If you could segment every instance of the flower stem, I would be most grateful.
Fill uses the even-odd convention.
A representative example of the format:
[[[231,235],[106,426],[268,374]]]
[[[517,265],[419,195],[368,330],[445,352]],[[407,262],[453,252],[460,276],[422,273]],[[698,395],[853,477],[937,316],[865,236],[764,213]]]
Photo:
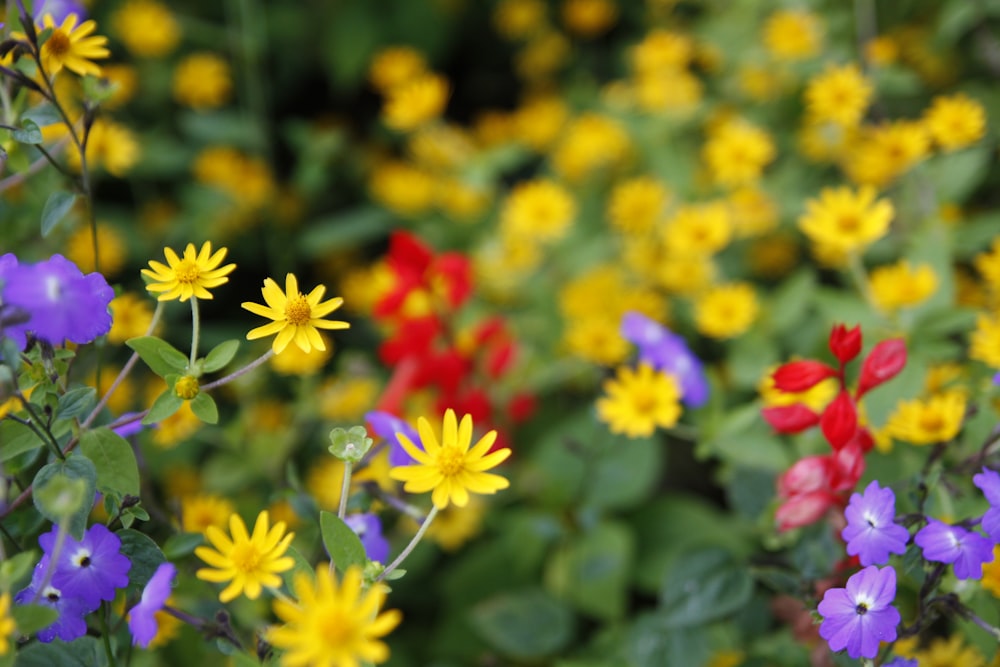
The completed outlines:
[[[207,391],[226,384],[235,380],[258,367],[269,360],[274,356],[274,352],[272,348],[246,366],[226,376],[208,384],[201,386],[201,391]]]
[[[393,571],[398,567],[413,550],[420,541],[439,511],[438,507],[434,505],[431,510],[410,542],[391,564],[375,579],[375,583],[382,581]]]
[[[98,614],[100,628],[104,645],[104,649],[108,659],[108,663],[110,667],[116,667],[117,664],[115,659],[113,650],[110,641],[110,631],[108,625],[106,612],[107,603],[102,603],[101,608]]]
[[[351,477],[353,464],[349,459],[344,462],[344,471],[341,495],[338,510],[338,518],[345,520],[348,498],[350,490]]]
[[[200,317],[197,297],[193,296],[190,299],[192,314],[192,337],[190,355],[190,367],[193,368],[197,359],[200,331]]]

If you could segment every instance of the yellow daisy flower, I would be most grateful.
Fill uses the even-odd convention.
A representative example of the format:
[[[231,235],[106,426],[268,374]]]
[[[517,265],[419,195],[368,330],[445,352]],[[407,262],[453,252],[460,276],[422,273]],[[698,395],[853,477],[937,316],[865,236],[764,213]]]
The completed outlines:
[[[529,240],[545,242],[559,240],[565,236],[576,215],[577,207],[573,198],[563,187],[551,180],[540,179],[521,183],[512,189],[501,207],[501,229],[505,234],[518,236]]]
[[[450,91],[447,79],[437,74],[427,73],[387,91],[383,111],[384,122],[390,127],[401,132],[413,131],[439,117],[445,110]]]
[[[816,123],[830,122],[842,127],[850,127],[858,125],[865,113],[874,94],[874,86],[864,75],[856,64],[851,63],[841,66],[828,66],[826,70],[809,81],[804,94],[804,102],[811,122]]]
[[[16,629],[16,623],[10,614],[11,602],[11,598],[8,593],[4,593],[0,598],[0,655],[6,655],[10,647],[9,638]]]
[[[121,344],[131,338],[145,335],[152,321],[153,312],[147,301],[136,294],[131,292],[124,292],[112,300],[109,305],[113,321],[111,329],[108,334],[108,341],[114,344]]]
[[[268,511],[263,511],[258,515],[252,534],[248,534],[245,523],[237,514],[231,514],[229,521],[231,537],[215,526],[208,526],[205,530],[205,535],[211,546],[202,546],[195,549],[195,554],[212,567],[199,569],[196,573],[197,578],[214,583],[230,582],[218,597],[224,604],[244,593],[249,599],[258,599],[264,587],[276,588],[281,585],[281,573],[294,567],[294,559],[284,555],[295,534],[286,532],[283,521],[269,527]]]
[[[65,68],[81,76],[91,75],[101,76],[101,68],[90,60],[110,57],[110,52],[106,47],[108,37],[91,34],[97,29],[97,23],[90,19],[77,26],[78,16],[71,13],[66,17],[61,25],[57,26],[51,14],[43,15],[41,30],[52,29],[51,34],[42,46],[40,52],[42,64],[48,76],[53,76]]]
[[[651,231],[662,218],[670,199],[670,192],[660,181],[650,176],[640,176],[622,182],[616,185],[610,195],[605,215],[613,228],[627,234],[643,234]]]
[[[871,272],[870,281],[872,295],[877,306],[884,311],[892,311],[920,304],[934,294],[938,284],[938,279],[932,267],[926,264],[913,266],[907,261],[903,260],[894,264],[880,267]]]
[[[266,306],[251,302],[242,302],[242,308],[275,321],[254,329],[247,334],[247,340],[253,340],[277,333],[271,349],[278,355],[293,341],[304,352],[309,353],[313,348],[325,352],[326,346],[317,329],[339,330],[349,328],[348,322],[322,319],[340,307],[344,298],[338,297],[321,302],[326,289],[323,285],[316,286],[308,295],[300,293],[296,277],[288,272],[283,293],[272,278],[265,279],[262,291]]]
[[[822,46],[823,38],[823,25],[815,14],[801,10],[782,10],[774,12],[763,25],[763,40],[766,50],[778,61],[794,61],[803,60],[816,55]]]
[[[303,573],[296,575],[293,586],[297,604],[287,600],[275,600],[273,607],[275,614],[286,624],[268,631],[265,638],[272,646],[285,651],[280,660],[281,666],[356,667],[364,663],[382,663],[389,658],[389,648],[379,639],[394,629],[402,619],[398,609],[378,613],[386,595],[386,587],[377,585],[364,591],[362,572],[357,566],[348,568],[339,584],[330,567],[321,566],[316,569],[315,581]]]
[[[159,293],[158,301],[175,300],[186,301],[194,297],[205,299],[213,298],[208,289],[217,287],[229,281],[227,275],[237,268],[235,264],[220,266],[227,252],[227,248],[221,248],[213,254],[210,242],[205,242],[198,252],[192,242],[186,246],[182,257],[178,257],[175,251],[169,247],[164,249],[167,265],[152,259],[149,263],[151,269],[142,269],[141,274],[154,281],[147,285],[147,292]]]
[[[876,200],[876,191],[870,187],[863,187],[854,193],[847,187],[822,189],[818,199],[810,199],[806,205],[806,213],[799,218],[798,225],[802,231],[814,244],[826,246],[844,253],[860,251],[886,234],[894,214],[893,204],[887,199]]]
[[[226,497],[204,493],[198,493],[182,497],[180,501],[180,519],[182,531],[193,533],[204,533],[210,525],[222,530],[235,511],[233,504]]]
[[[982,138],[986,130],[986,114],[982,105],[977,101],[960,93],[955,95],[935,97],[930,107],[924,114],[924,124],[936,144],[946,151],[951,151],[966,147]]]
[[[980,313],[977,318],[976,327],[971,336],[969,354],[971,358],[982,362],[994,368],[1000,368],[1000,314],[987,315]]]
[[[714,286],[701,295],[695,302],[695,321],[697,330],[704,335],[717,339],[724,339],[736,337],[747,331],[757,318],[759,307],[756,295],[752,286],[747,283],[733,283]]]
[[[605,396],[595,402],[599,419],[607,424],[612,433],[622,433],[630,438],[647,437],[652,435],[657,427],[670,428],[676,424],[681,414],[680,399],[680,389],[677,381],[673,376],[654,370],[649,364],[640,364],[635,370],[627,366],[620,367],[616,378],[605,381],[604,386]]]
[[[899,402],[894,413],[889,417],[887,428],[890,436],[918,445],[935,444],[952,440],[961,430],[966,410],[966,399],[964,393],[959,391],[948,391],[932,396],[925,400],[917,399]]]
[[[443,509],[451,503],[463,508],[469,501],[469,493],[492,494],[509,486],[509,481],[503,477],[486,471],[502,463],[512,453],[507,447],[488,454],[498,435],[495,430],[489,431],[472,446],[473,423],[471,415],[466,414],[459,424],[454,410],[448,409],[444,415],[441,440],[439,441],[428,420],[422,417],[418,419],[418,431],[423,450],[411,442],[405,434],[397,433],[398,441],[417,464],[393,467],[389,476],[404,483],[404,490],[410,493],[423,493],[432,490],[432,500],[436,508]]]

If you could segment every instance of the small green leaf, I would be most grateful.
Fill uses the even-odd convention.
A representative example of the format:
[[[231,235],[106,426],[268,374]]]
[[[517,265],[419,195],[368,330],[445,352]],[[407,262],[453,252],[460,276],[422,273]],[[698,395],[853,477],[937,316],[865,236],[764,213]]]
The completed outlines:
[[[68,391],[59,397],[54,417],[56,419],[68,419],[79,416],[91,410],[96,403],[96,389],[92,387],[78,387]]]
[[[132,338],[126,341],[126,345],[138,354],[151,370],[160,377],[164,377],[178,370],[183,371],[187,363],[187,358],[165,341],[157,337],[150,336]],[[178,354],[183,361],[183,366],[179,369],[173,364],[166,361],[166,356],[170,356],[175,362]],[[164,354],[163,350],[170,350]]]
[[[131,598],[138,597],[158,567],[167,560],[157,544],[147,535],[131,529],[117,531],[116,535],[121,539],[121,553],[129,558],[132,565],[128,572],[129,584],[126,590],[126,597]]]
[[[59,641],[46,644],[38,643],[27,646],[18,652],[16,667],[93,667],[107,664],[104,652],[98,640],[94,637],[85,636],[68,643]]]
[[[203,423],[214,424],[218,423],[218,410],[216,404],[210,395],[204,392],[200,392],[191,401],[191,407],[192,411]]]
[[[21,143],[36,145],[43,143],[43,136],[37,123],[30,119],[23,119],[21,125],[21,129],[13,130],[12,135],[13,139]]]
[[[68,522],[68,529],[71,535],[78,540],[82,540],[87,524],[87,518],[91,509],[96,491],[97,472],[92,461],[82,454],[73,453],[64,461],[57,461],[43,466],[35,476],[33,483],[35,490],[33,502],[40,513],[54,523]]]
[[[481,637],[505,656],[521,661],[533,661],[556,654],[569,645],[573,638],[574,616],[566,605],[542,590],[528,590],[522,592],[502,594],[479,603],[472,609],[471,620],[472,626]]]
[[[315,579],[315,572],[312,566],[298,550],[291,546],[286,550],[285,555],[290,557],[295,561],[295,565],[290,569],[281,574],[286,586],[289,590],[293,590],[293,586],[295,575],[299,573],[304,573],[308,575],[310,579]]]
[[[188,357],[176,349],[169,345],[167,346],[161,346],[158,353],[165,363],[174,371],[184,374],[188,372],[189,361]]]
[[[163,550],[165,557],[169,560],[174,559],[178,559],[193,553],[194,549],[204,543],[204,536],[200,533],[180,533],[169,536],[163,545]]]
[[[35,604],[17,604],[11,608],[10,612],[16,622],[19,633],[29,635],[50,625],[58,618],[59,612],[51,607]]]
[[[745,566],[737,563],[729,552],[724,549],[714,547],[684,553],[667,572],[661,594],[662,618],[667,627],[680,628],[704,624],[722,618],[742,608],[749,601],[753,588],[753,581]]]
[[[22,123],[26,120],[30,120],[42,127],[62,122],[62,118],[56,109],[50,103],[44,103],[27,110],[21,115]]]
[[[234,357],[239,347],[239,340],[226,340],[212,349],[207,355],[204,360],[203,367],[204,372],[209,373],[217,371],[228,365]]]
[[[179,410],[185,401],[177,396],[173,389],[169,388],[158,396],[151,407],[149,412],[142,420],[142,424],[149,425],[163,420],[171,416]]]
[[[57,190],[50,195],[43,207],[41,225],[41,235],[45,237],[58,225],[71,209],[76,200],[76,195],[72,193]]]
[[[332,455],[341,460],[356,463],[360,462],[371,448],[373,443],[372,438],[367,437],[367,430],[361,426],[354,426],[347,430],[337,427],[330,431],[329,436],[332,444],[328,449]]]
[[[111,494],[136,496],[140,495],[140,478],[135,454],[130,444],[123,438],[107,428],[98,428],[84,432],[80,439],[80,451],[93,462],[97,472],[97,489],[104,494]]]
[[[335,514],[321,510],[320,515],[320,523],[323,542],[326,549],[337,569],[343,572],[352,565],[364,566],[367,561],[365,549],[358,535],[342,520]]]
[[[43,447],[45,443],[27,426],[11,420],[2,420],[0,424],[0,463],[7,461],[25,452]]]
[[[30,575],[32,569],[37,561],[37,552],[32,550],[15,554],[0,562],[0,590],[6,591],[13,588]]]
[[[610,620],[624,617],[628,602],[630,578],[633,564],[634,540],[632,533],[622,523],[602,522],[587,532],[574,538],[557,551],[547,565],[546,578],[547,588],[582,612],[597,618]]]

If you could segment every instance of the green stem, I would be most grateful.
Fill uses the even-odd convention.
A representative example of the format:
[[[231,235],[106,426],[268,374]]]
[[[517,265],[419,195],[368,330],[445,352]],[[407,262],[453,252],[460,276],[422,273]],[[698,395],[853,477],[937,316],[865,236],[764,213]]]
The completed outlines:
[[[345,465],[343,478],[342,489],[338,510],[338,517],[342,520],[345,518],[348,498],[350,490],[351,476],[353,464],[350,460],[346,460],[343,465]]]
[[[244,375],[269,360],[274,356],[274,352],[272,348],[246,366],[226,376],[208,384],[201,386],[201,391],[205,391],[213,389],[233,381]]]
[[[398,567],[413,550],[420,541],[439,511],[438,507],[434,505],[421,525],[418,531],[406,547],[388,567],[375,579],[375,583],[382,581],[393,571]]]
[[[19,399],[22,405],[29,414],[31,418],[27,420],[19,420],[23,424],[27,426],[44,442],[49,446],[60,460],[65,460],[65,456],[61,450],[55,438],[40,416],[35,408],[23,394],[17,391],[16,395]]]
[[[193,296],[190,298],[192,314],[192,337],[190,355],[190,367],[193,368],[197,359],[200,331],[200,317],[197,297]]]
[[[102,603],[101,608],[98,614],[100,628],[104,645],[104,649],[108,659],[108,663],[110,667],[116,667],[117,664],[115,659],[113,650],[110,641],[110,632],[107,620],[107,603]]]

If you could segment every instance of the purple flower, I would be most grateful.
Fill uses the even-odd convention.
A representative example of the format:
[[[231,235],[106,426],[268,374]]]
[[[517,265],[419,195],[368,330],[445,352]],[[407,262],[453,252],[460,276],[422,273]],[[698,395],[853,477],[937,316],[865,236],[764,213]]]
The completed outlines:
[[[1000,543],[1000,476],[997,472],[984,467],[982,473],[978,474],[973,477],[974,484],[982,490],[991,507],[984,515],[981,524],[984,530],[995,543]]]
[[[818,607],[818,611],[823,618],[819,631],[820,636],[827,641],[831,650],[838,651],[845,649],[851,658],[874,658],[878,653],[880,641],[890,642],[896,640],[900,614],[892,605],[896,592],[896,574],[894,568],[869,566],[851,576],[846,583],[846,588],[828,589]]]
[[[887,662],[883,663],[882,667],[918,667],[918,663],[917,659],[913,659],[900,657],[897,657]]]
[[[131,421],[128,421],[112,429],[114,433],[123,438],[128,438],[141,432],[145,427],[141,420],[143,413],[133,412],[129,412],[121,415],[116,421],[120,421],[127,418],[131,418]]]
[[[881,565],[888,561],[890,553],[904,554],[910,533],[903,527],[894,522],[895,510],[895,497],[891,488],[880,488],[878,481],[872,481],[865,490],[863,495],[854,492],[844,513],[848,523],[841,534],[847,543],[846,550],[849,555],[858,555],[862,566]]]
[[[128,573],[131,567],[130,559],[120,553],[121,539],[101,524],[94,524],[87,530],[81,542],[67,535],[59,553],[51,583],[65,595],[80,598],[92,609],[96,609],[102,600],[113,601],[117,589],[125,587],[129,584]],[[50,532],[40,536],[39,542],[48,557],[53,555],[58,528],[54,527]]]
[[[133,644],[146,648],[156,635],[159,627],[154,615],[162,609],[170,595],[172,583],[176,575],[176,567],[167,561],[159,565],[143,590],[140,601],[131,609],[128,620],[128,625],[133,637]]]
[[[369,560],[376,561],[384,564],[388,562],[389,550],[388,540],[383,536],[381,523],[377,515],[373,513],[356,514],[346,517],[345,522],[360,538]]]
[[[404,421],[387,412],[381,411],[372,411],[365,414],[365,419],[375,433],[390,442],[389,462],[392,467],[407,465],[416,463],[403,448],[397,437],[397,433],[402,433],[414,444],[419,446],[421,441],[418,432]]]
[[[113,290],[100,273],[83,274],[73,262],[58,254],[36,264],[9,264],[9,260],[0,266],[0,278],[3,282],[0,299],[5,305],[27,312],[29,321],[6,328],[4,333],[24,349],[28,332],[51,345],[60,345],[66,340],[79,344],[88,343],[111,330],[112,319],[108,307],[114,295]]]
[[[49,558],[46,554],[35,567],[30,585],[15,595],[14,601],[19,604],[37,604],[55,609],[59,615],[52,624],[38,631],[37,636],[42,643],[49,643],[56,637],[68,642],[83,636],[87,633],[87,625],[84,616],[95,608],[90,607],[81,598],[70,596],[50,583],[43,585],[49,565]]]
[[[982,564],[993,561],[993,548],[991,542],[979,534],[958,526],[950,526],[935,519],[929,519],[929,523],[915,534],[914,541],[922,550],[924,558],[931,561],[953,564],[956,577],[960,579],[979,579],[982,575]]]
[[[44,14],[51,14],[56,25],[61,25],[65,19],[70,14],[76,14],[81,23],[87,16],[85,7],[80,3],[73,0],[45,0],[34,10],[34,17],[36,21],[40,23]]]
[[[650,364],[654,369],[676,376],[681,386],[682,400],[688,407],[699,407],[708,400],[709,386],[701,361],[690,351],[684,339],[657,322],[637,312],[628,312],[623,317],[621,324],[621,335],[638,347],[640,361]]]

